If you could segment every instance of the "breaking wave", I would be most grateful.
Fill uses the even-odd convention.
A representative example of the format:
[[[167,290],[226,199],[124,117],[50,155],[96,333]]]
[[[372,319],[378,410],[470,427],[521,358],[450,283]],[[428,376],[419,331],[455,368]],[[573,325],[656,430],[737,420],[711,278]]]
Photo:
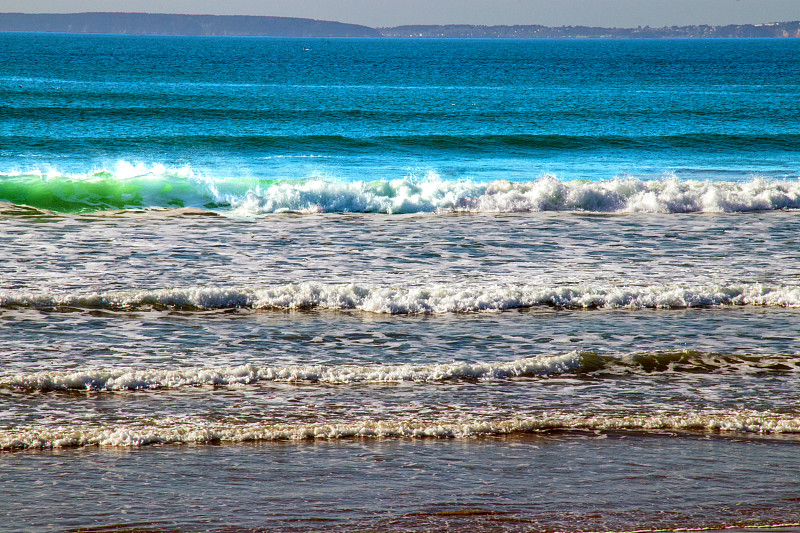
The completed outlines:
[[[503,285],[469,286],[435,285],[427,287],[379,287],[350,284],[291,283],[258,288],[196,287],[185,288],[77,293],[34,292],[14,290],[0,290],[0,308],[69,309],[102,309],[115,311],[175,309],[190,311],[229,309],[281,310],[306,309],[358,310],[386,314],[415,314],[483,312],[542,306],[576,309],[615,308],[638,309],[646,308],[659,309],[728,306],[755,306],[800,307],[800,286],[768,286],[759,284],[618,286],[584,285],[545,287],[534,285]]]
[[[485,419],[419,420],[415,419],[381,420],[308,424],[226,423],[186,417],[146,420],[102,426],[61,425],[48,428],[21,426],[11,429],[0,429],[0,450],[37,449],[95,446],[129,447],[156,444],[198,444],[273,441],[293,441],[354,438],[463,438],[572,430],[617,431],[689,431],[709,433],[732,432],[765,435],[800,434],[800,418],[786,414],[748,413],[722,411],[708,414],[693,412],[610,416],[556,413],[499,420]]]
[[[45,392],[56,391],[109,391],[167,389],[184,387],[249,385],[262,382],[349,384],[366,384],[406,382],[433,383],[456,380],[495,380],[594,372],[619,373],[684,372],[693,374],[721,372],[752,373],[779,372],[800,372],[800,357],[791,355],[777,356],[720,354],[691,351],[651,352],[618,355],[579,351],[572,351],[563,355],[536,356],[505,362],[481,363],[456,362],[443,364],[343,365],[257,366],[250,364],[233,367],[152,369],[98,369],[37,372],[0,377],[0,388]]]
[[[15,173],[0,175],[0,201],[54,212],[79,213],[116,210],[164,208],[193,208],[208,209],[238,217],[250,217],[278,213],[423,213],[575,211],[609,213],[638,213],[741,212],[800,208],[800,181],[754,179],[744,182],[681,180],[670,178],[649,181],[632,178],[618,178],[602,181],[563,181],[548,175],[526,182],[496,181],[485,183],[466,179],[450,181],[431,173],[424,179],[409,178],[374,181],[337,181],[321,178],[295,179],[271,179],[201,176],[188,167],[172,169],[159,165],[150,167],[124,163],[112,172],[103,170],[84,175],[65,175],[57,173]]]

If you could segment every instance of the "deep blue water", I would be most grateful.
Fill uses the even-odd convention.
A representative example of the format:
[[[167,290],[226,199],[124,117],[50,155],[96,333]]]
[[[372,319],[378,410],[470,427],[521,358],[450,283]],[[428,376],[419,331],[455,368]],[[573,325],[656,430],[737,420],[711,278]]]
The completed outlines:
[[[158,37],[5,33],[1,37],[0,93],[3,170],[85,172],[100,167],[112,171],[119,160],[177,167],[188,165],[204,175],[217,177],[306,178],[314,176],[349,181],[424,177],[429,171],[444,179],[533,181],[548,172],[562,179],[606,180],[626,174],[656,179],[672,172],[678,177],[742,181],[757,176],[796,178],[800,171],[798,86],[800,82],[800,43],[793,40],[558,41],[307,39]]]

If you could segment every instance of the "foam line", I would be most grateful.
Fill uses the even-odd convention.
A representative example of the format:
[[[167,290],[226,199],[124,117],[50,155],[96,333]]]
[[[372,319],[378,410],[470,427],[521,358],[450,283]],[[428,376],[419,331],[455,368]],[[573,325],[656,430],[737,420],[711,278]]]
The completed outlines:
[[[458,420],[373,420],[308,424],[300,424],[220,423],[186,417],[181,418],[149,420],[103,426],[74,424],[49,427],[20,426],[10,429],[0,429],[0,450],[35,449],[94,446],[128,447],[155,444],[194,444],[278,441],[329,440],[349,438],[465,438],[565,430],[625,431],[690,431],[708,433],[730,432],[763,435],[800,434],[800,418],[789,415],[762,413],[743,413],[731,411],[712,413],[659,413],[643,415],[594,415],[553,413],[501,420],[463,418]]]
[[[197,287],[166,289],[79,293],[36,292],[0,289],[0,308],[29,308],[46,309],[69,308],[120,310],[172,309],[199,310],[248,308],[253,309],[308,309],[317,308],[339,310],[357,309],[368,312],[386,314],[417,314],[482,312],[543,306],[577,309],[613,308],[638,309],[660,309],[748,305],[755,306],[800,307],[800,286],[767,286],[756,284],[684,285],[617,286],[581,285],[552,287],[532,285],[506,285],[466,286],[434,285],[427,287],[383,287],[349,284],[290,283],[257,288]]]
[[[502,362],[458,362],[439,364],[409,364],[257,366],[250,364],[232,367],[200,367],[137,369],[125,368],[46,371],[0,376],[0,387],[14,390],[39,391],[68,391],[75,390],[108,391],[171,389],[184,387],[248,385],[263,382],[350,384],[415,382],[428,384],[456,380],[498,380],[531,377],[540,377],[573,373],[605,372],[609,373],[666,372],[711,373],[715,372],[762,373],[766,371],[800,372],[800,357],[793,355],[764,356],[708,353],[687,350],[683,351],[649,352],[626,354],[599,354],[588,351],[572,351],[559,355],[537,356]]]

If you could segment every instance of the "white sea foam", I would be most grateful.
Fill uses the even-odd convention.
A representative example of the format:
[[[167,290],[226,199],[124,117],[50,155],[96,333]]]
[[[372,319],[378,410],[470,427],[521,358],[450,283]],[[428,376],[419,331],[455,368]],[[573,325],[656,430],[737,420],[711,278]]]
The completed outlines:
[[[618,286],[584,285],[545,287],[534,285],[432,285],[428,287],[380,287],[350,284],[291,283],[257,288],[196,287],[153,290],[81,293],[46,293],[0,289],[0,307],[115,309],[122,310],[156,308],[174,308],[192,310],[240,308],[263,309],[300,309],[317,308],[341,310],[354,309],[375,313],[398,314],[448,313],[492,311],[540,306],[586,309],[599,308],[681,308],[742,305],[761,306],[800,307],[800,286],[767,286],[758,284],[685,285]]]
[[[305,424],[220,423],[188,417],[145,420],[113,426],[102,426],[73,424],[48,427],[20,426],[10,429],[0,429],[0,450],[91,446],[138,446],[151,444],[228,443],[266,441],[360,438],[460,438],[562,430],[633,431],[692,431],[709,433],[734,432],[757,434],[800,434],[800,418],[789,415],[761,413],[716,412],[711,413],[690,412],[611,416],[557,413],[500,420],[466,418],[428,421],[407,419]]]
[[[124,368],[45,371],[0,376],[0,388],[34,391],[68,391],[72,390],[113,391],[209,386],[238,386],[263,382],[348,384],[417,382],[422,383],[437,383],[450,380],[497,380],[601,371],[608,373],[654,372],[733,372],[743,374],[768,371],[800,372],[800,357],[789,355],[758,356],[708,353],[687,350],[682,351],[648,352],[625,354],[600,354],[588,351],[572,351],[560,355],[535,356],[509,361],[494,362],[422,364],[318,365],[270,366],[245,365],[221,367],[195,367],[140,369]]]
[[[337,384],[359,383],[432,382],[455,379],[499,379],[515,377],[558,374],[584,368],[594,354],[573,351],[563,355],[531,357],[508,362],[486,363],[470,363],[458,362],[446,364],[420,365],[308,365],[275,367],[247,365],[234,367],[137,370],[133,369],[94,369],[90,370],[41,372],[0,377],[0,387],[45,391],[72,390],[125,390],[175,388],[185,386],[253,384],[262,381],[285,382],[319,382]]]
[[[318,179],[279,184],[249,192],[246,197],[234,203],[236,214],[255,215],[280,212],[368,212],[393,213],[431,212],[504,212],[577,211],[613,213],[637,213],[736,212],[800,208],[800,181],[771,181],[756,179],[746,182],[717,182],[690,180],[682,181],[676,178],[648,181],[630,178],[591,182],[564,182],[550,175],[530,182],[497,181],[486,184],[470,180],[446,181],[435,179],[416,181],[407,179],[375,182],[334,182]]]

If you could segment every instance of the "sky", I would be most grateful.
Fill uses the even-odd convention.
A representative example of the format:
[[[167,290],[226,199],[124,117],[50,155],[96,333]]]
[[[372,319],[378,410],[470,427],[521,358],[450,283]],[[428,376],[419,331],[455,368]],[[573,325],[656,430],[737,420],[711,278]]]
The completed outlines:
[[[757,23],[800,20],[800,0],[226,0],[222,2],[218,0],[0,0],[0,12],[47,13],[68,13],[94,11],[285,16],[332,20],[381,27],[409,24],[483,24],[487,25],[540,24],[549,26],[580,25],[615,27],[660,26],[704,24],[715,25]]]

